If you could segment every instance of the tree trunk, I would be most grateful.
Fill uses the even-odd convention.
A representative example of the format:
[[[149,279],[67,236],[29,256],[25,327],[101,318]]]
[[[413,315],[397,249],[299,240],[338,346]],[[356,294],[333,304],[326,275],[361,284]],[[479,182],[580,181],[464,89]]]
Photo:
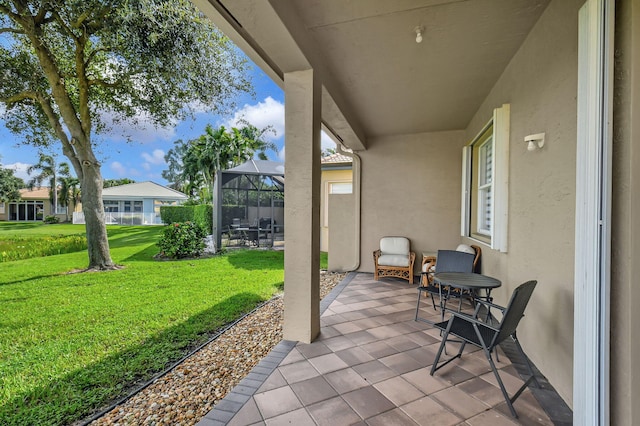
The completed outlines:
[[[55,175],[54,173],[53,180],[53,189],[52,187],[53,193],[53,210],[52,215],[57,217],[57,207],[58,203],[57,196],[58,196],[57,191],[57,180]],[[53,167],[55,168],[56,166],[54,163]],[[55,169],[54,172],[55,174]]]
[[[83,193],[82,209],[85,217],[86,231],[89,261],[88,270],[105,270],[118,268],[114,264],[110,256],[109,247],[104,216],[104,210],[102,196],[102,188],[103,184],[100,170],[98,165],[83,165],[83,171],[81,185]]]

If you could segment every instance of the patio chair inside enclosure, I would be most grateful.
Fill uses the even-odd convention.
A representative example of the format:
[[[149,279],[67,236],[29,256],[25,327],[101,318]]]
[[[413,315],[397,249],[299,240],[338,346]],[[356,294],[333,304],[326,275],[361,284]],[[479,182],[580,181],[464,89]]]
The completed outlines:
[[[418,288],[418,298],[416,310],[415,320],[423,320],[418,317],[419,312],[421,295],[424,292],[431,294],[433,307],[436,311],[435,299],[435,295],[443,297],[445,302],[442,306],[446,306],[446,300],[452,296],[458,297],[463,295],[454,292],[447,288],[440,289],[439,285],[434,283],[433,278],[433,274],[444,272],[458,272],[469,273],[473,272],[474,262],[475,256],[466,252],[451,250],[439,250],[437,254],[437,261],[433,269],[426,272],[422,272],[421,284]],[[423,278],[427,275],[431,275],[431,277]],[[460,298],[460,310],[462,298]]]
[[[415,253],[410,250],[410,240],[405,237],[401,237],[387,236],[380,239],[380,249],[373,251],[374,265],[375,263],[374,275],[375,281],[382,277],[394,277],[408,280],[409,284],[413,284],[413,273],[415,258]]]
[[[431,375],[455,359],[460,358],[467,342],[482,349],[496,378],[506,402],[513,416],[518,417],[513,405],[516,400],[532,380],[539,386],[538,382],[534,375],[531,365],[516,336],[516,329],[537,283],[536,281],[528,281],[515,289],[507,306],[503,307],[479,299],[473,316],[454,312],[448,321],[439,322],[433,325],[443,331],[442,341],[431,369]],[[530,376],[520,388],[510,398],[507,392],[493,360],[493,354],[498,345],[509,337],[512,339],[526,365]],[[446,343],[450,336],[462,341],[459,351],[455,356],[439,365],[438,364]],[[482,307],[486,309],[495,309],[502,312],[502,318],[498,324],[484,322],[480,320],[479,315]]]

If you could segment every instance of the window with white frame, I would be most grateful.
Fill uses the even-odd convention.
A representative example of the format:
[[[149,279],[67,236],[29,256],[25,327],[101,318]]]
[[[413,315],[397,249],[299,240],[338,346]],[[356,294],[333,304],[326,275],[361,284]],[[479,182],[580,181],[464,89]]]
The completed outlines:
[[[509,115],[510,105],[506,104],[494,110],[493,118],[489,121],[481,131],[463,150],[461,235],[489,244],[492,248],[503,252],[507,252],[508,202]]]
[[[477,200],[477,232],[482,235],[490,236],[493,217],[492,187],[493,181],[493,137],[489,136],[478,148],[478,177]]]
[[[63,206],[59,204],[57,204],[56,207],[56,214],[67,214],[68,208],[67,206]]]
[[[5,204],[4,202],[0,202],[0,214],[4,214],[5,212]]]
[[[329,185],[329,194],[351,194],[352,192],[352,182],[330,182]]]
[[[119,201],[115,200],[104,200],[103,202],[104,210],[105,212],[109,212],[113,213],[115,212],[119,212]]]

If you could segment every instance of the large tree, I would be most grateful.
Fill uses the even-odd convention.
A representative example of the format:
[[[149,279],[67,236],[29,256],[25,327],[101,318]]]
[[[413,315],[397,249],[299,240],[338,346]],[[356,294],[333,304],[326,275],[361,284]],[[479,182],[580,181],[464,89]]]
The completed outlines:
[[[20,194],[19,190],[25,187],[24,181],[21,178],[14,176],[14,171],[10,169],[5,168],[0,165],[0,202],[16,201],[20,199]]]
[[[110,269],[114,267],[110,256],[103,211],[100,160],[93,151],[99,140],[96,136],[109,130],[110,125],[122,121],[137,123],[146,120],[157,126],[168,126],[185,117],[193,110],[205,107],[216,112],[225,112],[232,107],[237,92],[249,89],[245,60],[224,36],[186,0],[0,0],[0,101],[6,106],[5,123],[11,131],[23,137],[26,143],[44,147],[57,142],[73,167],[81,184],[88,245],[89,269]]]

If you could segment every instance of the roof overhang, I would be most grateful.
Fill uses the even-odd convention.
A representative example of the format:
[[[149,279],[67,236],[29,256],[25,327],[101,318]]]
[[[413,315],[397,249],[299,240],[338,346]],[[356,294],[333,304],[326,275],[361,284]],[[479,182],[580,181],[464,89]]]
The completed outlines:
[[[196,5],[260,67],[277,83],[282,86],[284,75],[289,72],[312,69],[318,74],[322,84],[322,114],[323,128],[333,135],[335,140],[356,151],[365,149],[372,137],[465,129],[469,122],[548,4],[550,0],[350,0],[308,0],[295,2],[291,0],[192,0]],[[417,44],[414,27],[422,27],[423,42]]]

